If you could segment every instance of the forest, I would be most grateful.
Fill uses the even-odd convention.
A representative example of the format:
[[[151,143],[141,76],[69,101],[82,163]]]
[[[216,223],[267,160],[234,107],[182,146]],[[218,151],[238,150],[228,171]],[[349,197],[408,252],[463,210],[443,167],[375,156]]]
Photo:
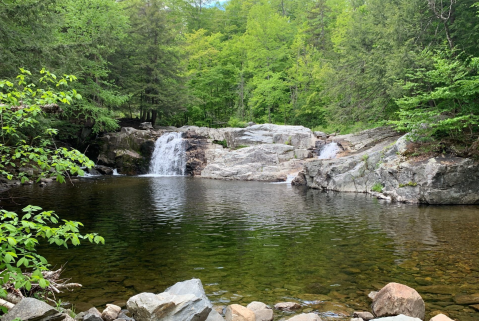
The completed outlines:
[[[118,118],[137,118],[162,126],[194,125],[212,127],[245,126],[247,122],[301,125],[318,130],[343,133],[389,124],[406,131],[424,131],[431,135],[461,138],[476,136],[479,113],[479,5],[475,0],[233,0],[218,2],[203,0],[4,0],[0,5],[0,78],[13,83],[20,72],[26,84],[39,85],[40,69],[55,76],[72,75],[76,80],[69,85],[80,98],[62,104],[62,114],[49,113],[43,121],[57,130],[59,139],[86,140],[93,135],[118,129]]]

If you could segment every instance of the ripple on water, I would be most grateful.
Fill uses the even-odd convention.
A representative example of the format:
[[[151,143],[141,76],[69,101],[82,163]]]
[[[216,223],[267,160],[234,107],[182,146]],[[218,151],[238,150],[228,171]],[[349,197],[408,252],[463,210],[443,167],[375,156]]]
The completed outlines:
[[[340,311],[327,311],[337,303],[349,309],[369,310],[368,293],[392,281],[403,283],[418,289],[426,300],[428,312],[445,309],[444,305],[454,305],[453,295],[479,292],[479,237],[477,233],[479,222],[479,211],[477,206],[438,207],[383,203],[364,195],[328,193],[288,187],[284,184],[270,184],[251,182],[229,182],[179,177],[100,177],[80,180],[73,186],[52,184],[42,189],[35,186],[22,187],[12,191],[12,196],[26,196],[24,205],[8,204],[7,208],[18,209],[28,203],[55,210],[64,218],[78,220],[85,224],[84,231],[95,231],[106,238],[106,246],[87,245],[67,250],[44,247],[39,250],[54,264],[59,265],[68,262],[65,276],[85,285],[82,290],[65,294],[62,300],[71,300],[80,311],[94,305],[100,306],[110,302],[124,302],[131,296],[141,291],[160,292],[176,282],[194,277],[200,278],[210,299],[217,304],[239,303],[245,305],[254,300],[272,304],[288,299],[297,301],[303,298],[311,302],[319,300],[332,303],[309,306],[328,318],[337,318]],[[448,311],[449,315],[462,321],[473,320],[478,314],[465,306],[459,310]],[[447,286],[439,292],[433,288],[439,285]]]

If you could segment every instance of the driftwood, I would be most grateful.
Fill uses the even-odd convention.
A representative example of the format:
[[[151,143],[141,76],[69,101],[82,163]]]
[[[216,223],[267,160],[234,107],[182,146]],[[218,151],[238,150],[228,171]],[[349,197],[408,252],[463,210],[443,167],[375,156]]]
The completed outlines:
[[[45,113],[54,114],[58,114],[63,113],[63,110],[56,104],[45,104],[47,105],[43,105],[39,106]],[[23,105],[15,106],[10,106],[10,107],[12,111],[17,111],[28,107],[30,106],[26,105],[22,104]],[[2,104],[0,104],[0,107],[4,107],[8,105]]]
[[[50,300],[47,295],[52,295],[55,299],[55,295],[64,291],[73,291],[74,289],[81,288],[83,285],[76,283],[68,283],[69,279],[61,279],[60,276],[63,271],[63,267],[54,271],[46,271],[42,272],[44,279],[49,281],[49,285],[45,289],[41,288],[38,283],[32,283],[31,289],[28,291],[23,288],[19,289],[15,289],[14,285],[10,283],[5,284],[4,287],[7,290],[8,294],[6,298],[6,301],[11,304],[15,304],[22,300],[26,296],[32,296],[35,294],[41,294],[44,298]],[[26,276],[31,276],[31,273],[22,273]],[[2,305],[0,301],[0,305]]]
[[[8,309],[8,310],[12,309],[15,305],[12,303],[2,299],[0,299],[0,307],[4,307]]]

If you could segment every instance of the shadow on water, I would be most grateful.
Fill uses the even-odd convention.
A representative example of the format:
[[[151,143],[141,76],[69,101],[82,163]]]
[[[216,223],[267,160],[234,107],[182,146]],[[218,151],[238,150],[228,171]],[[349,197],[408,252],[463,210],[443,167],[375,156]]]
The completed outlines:
[[[245,305],[254,300],[272,304],[289,299],[306,300],[327,296],[333,301],[345,304],[353,309],[369,309],[368,293],[394,280],[416,288],[426,300],[428,312],[440,310],[461,320],[472,320],[477,314],[470,307],[454,305],[454,294],[478,292],[479,208],[475,206],[438,207],[383,203],[364,195],[328,193],[282,185],[253,182],[234,182],[178,177],[101,177],[76,181],[74,186],[53,184],[43,188],[31,186],[16,189],[11,194],[27,197],[23,206],[28,203],[55,210],[62,218],[78,220],[85,224],[84,232],[95,231],[106,238],[106,246],[86,245],[68,250],[44,247],[39,250],[56,266],[68,262],[65,276],[85,285],[82,290],[66,294],[61,298],[74,303],[78,310],[113,302],[121,305],[130,297],[140,292],[160,292],[176,282],[195,277],[200,278],[210,299],[217,304],[239,303]],[[22,207],[3,204],[8,210]]]

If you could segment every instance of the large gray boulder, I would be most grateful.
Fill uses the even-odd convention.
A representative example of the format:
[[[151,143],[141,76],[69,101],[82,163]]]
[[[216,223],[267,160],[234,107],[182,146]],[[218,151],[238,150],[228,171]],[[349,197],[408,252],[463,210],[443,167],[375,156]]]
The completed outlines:
[[[17,304],[5,315],[1,317],[0,321],[11,321],[18,318],[23,321],[58,321],[63,320],[65,316],[58,311],[54,308],[46,303],[33,298],[25,298]]]
[[[206,295],[200,279],[193,279],[181,282],[178,282],[174,285],[168,288],[164,291],[174,295],[181,295],[192,294],[203,300],[211,305]]]
[[[208,164],[201,173],[202,177],[207,178],[233,180],[279,181],[285,181],[289,173],[300,170],[303,164],[303,162],[295,157],[295,151],[293,146],[281,144],[265,144],[234,150],[230,150],[224,149],[220,146],[215,146],[206,152],[206,157],[208,160]]]
[[[422,298],[416,290],[405,285],[397,283],[389,283],[378,292],[374,299],[371,307],[373,312],[376,317],[386,317],[390,316],[403,315],[415,318],[424,319],[425,315],[425,304]]]
[[[196,279],[186,281],[177,283],[173,286],[169,288],[164,292],[156,295],[152,293],[141,293],[129,299],[127,303],[127,307],[135,320],[140,321],[205,321],[209,316],[212,309],[212,305],[205,293],[200,280]]]

